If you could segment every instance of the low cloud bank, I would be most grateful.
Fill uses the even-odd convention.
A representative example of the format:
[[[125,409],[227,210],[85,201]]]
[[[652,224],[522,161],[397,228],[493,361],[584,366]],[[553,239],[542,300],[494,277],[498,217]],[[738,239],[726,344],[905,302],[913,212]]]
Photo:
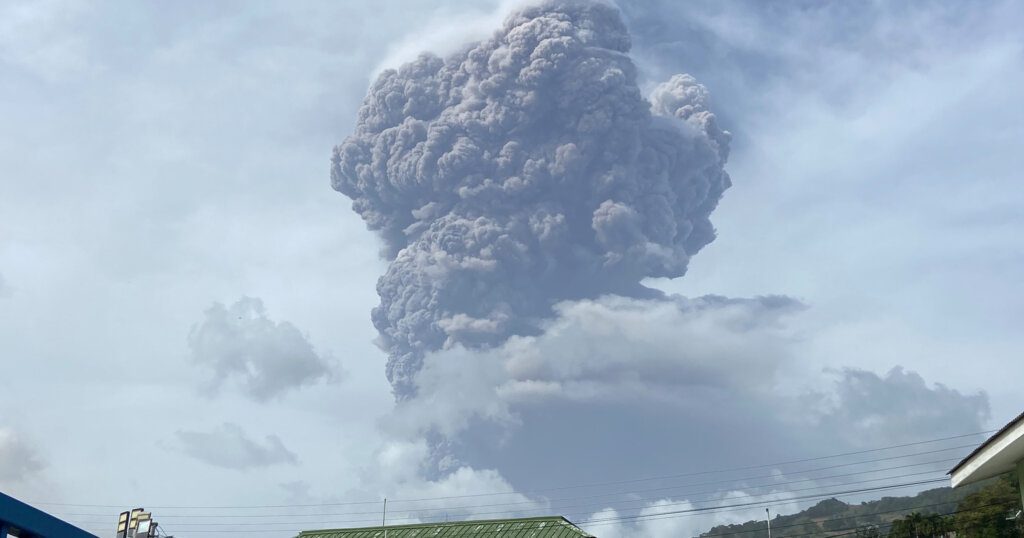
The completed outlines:
[[[560,484],[587,483],[593,474],[613,480],[705,469],[708,461],[725,468],[831,454],[982,431],[989,413],[985,394],[963,394],[940,384],[929,384],[917,374],[897,367],[883,374],[857,369],[825,369],[807,355],[811,334],[804,328],[805,306],[788,297],[715,298],[647,300],[607,297],[601,299],[562,303],[555,308],[558,314],[537,336],[514,337],[501,346],[486,350],[456,348],[429,355],[417,379],[417,397],[400,403],[384,426],[396,437],[431,439],[435,450],[423,467],[428,476],[444,476],[448,469],[464,466],[499,469],[520,491]]]

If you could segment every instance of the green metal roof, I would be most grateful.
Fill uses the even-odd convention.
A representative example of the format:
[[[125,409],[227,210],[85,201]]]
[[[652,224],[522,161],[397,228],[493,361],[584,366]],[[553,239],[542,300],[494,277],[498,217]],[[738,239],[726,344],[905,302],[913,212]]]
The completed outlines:
[[[387,538],[448,538],[452,537],[467,538],[483,537],[490,538],[595,538],[560,516],[514,519],[468,521],[387,526]],[[303,531],[298,538],[384,538],[384,527],[375,527]]]

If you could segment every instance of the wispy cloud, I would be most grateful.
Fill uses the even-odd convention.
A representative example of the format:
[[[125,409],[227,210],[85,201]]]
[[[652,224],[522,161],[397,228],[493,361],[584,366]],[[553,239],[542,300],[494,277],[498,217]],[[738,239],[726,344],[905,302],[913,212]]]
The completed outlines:
[[[38,453],[36,448],[25,439],[15,430],[8,428],[0,428],[0,485],[8,485],[25,482],[31,477],[43,470],[45,466]]]
[[[298,464],[298,457],[286,447],[277,435],[267,435],[262,443],[251,439],[240,426],[232,423],[225,423],[211,432],[177,431],[176,436],[184,453],[208,464],[229,469],[243,470],[281,464]]]

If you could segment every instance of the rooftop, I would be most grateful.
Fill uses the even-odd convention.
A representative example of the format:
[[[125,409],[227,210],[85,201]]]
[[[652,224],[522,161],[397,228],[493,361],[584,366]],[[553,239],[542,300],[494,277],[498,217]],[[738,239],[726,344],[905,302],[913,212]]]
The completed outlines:
[[[32,536],[70,538],[96,538],[96,536],[3,493],[0,493],[0,527],[9,526],[11,534],[17,529],[19,536]]]
[[[992,436],[954,467],[949,473],[953,487],[965,485],[996,476],[1013,470],[1018,462],[1024,459],[1024,412]]]
[[[466,538],[478,537],[501,538],[595,538],[560,516],[530,518],[468,521],[387,526],[387,538],[442,538],[455,537]],[[372,527],[305,531],[299,534],[299,538],[383,538],[385,528],[380,526]]]

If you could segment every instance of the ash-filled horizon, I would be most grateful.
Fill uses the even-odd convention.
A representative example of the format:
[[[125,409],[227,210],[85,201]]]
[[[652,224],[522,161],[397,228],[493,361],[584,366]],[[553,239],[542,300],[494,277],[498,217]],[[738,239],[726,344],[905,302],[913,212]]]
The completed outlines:
[[[717,126],[705,88],[688,75],[675,75],[644,98],[638,85],[636,68],[629,56],[630,36],[616,7],[582,0],[547,1],[512,14],[494,36],[445,59],[426,54],[396,70],[384,71],[372,86],[359,112],[355,131],[333,150],[332,187],[353,199],[353,209],[382,237],[390,266],[377,285],[381,302],[371,315],[388,356],[387,376],[399,398],[415,394],[414,379],[427,353],[459,344],[472,349],[499,345],[514,335],[534,334],[557,302],[615,294],[633,298],[659,295],[641,284],[646,277],[682,277],[692,256],[716,237],[709,218],[731,180],[725,170],[730,135]]]

